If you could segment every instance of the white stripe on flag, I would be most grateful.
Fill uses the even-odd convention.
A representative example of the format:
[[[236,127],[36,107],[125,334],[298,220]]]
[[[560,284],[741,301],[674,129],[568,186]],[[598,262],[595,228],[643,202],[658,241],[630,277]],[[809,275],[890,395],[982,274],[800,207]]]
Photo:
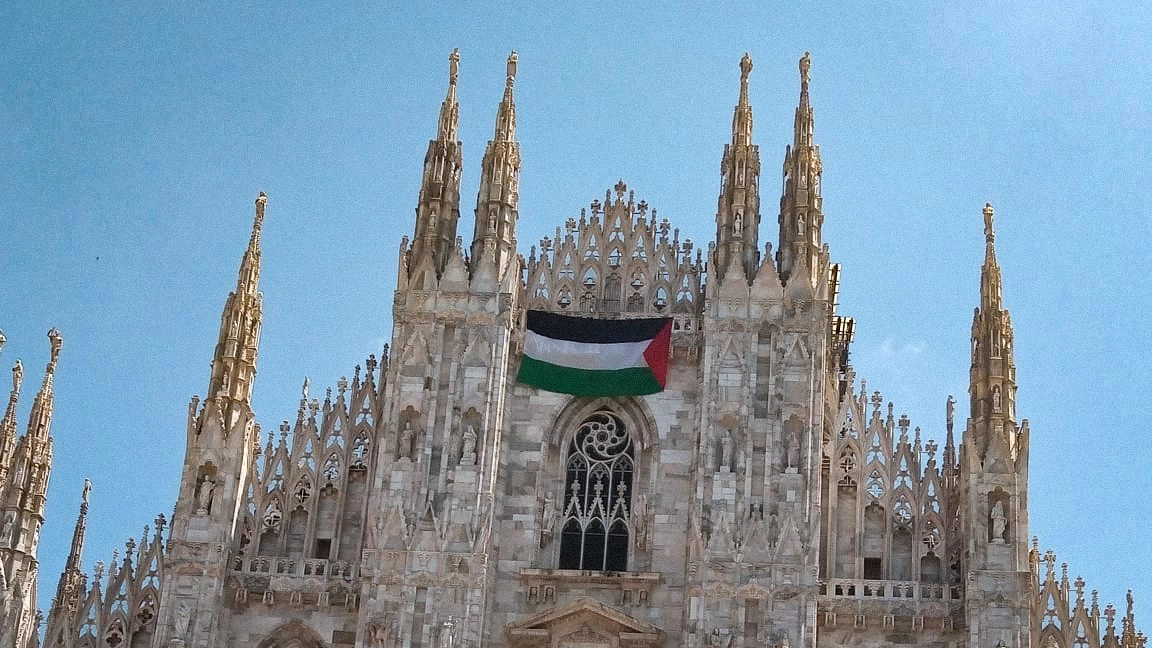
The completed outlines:
[[[524,354],[535,359],[553,364],[577,369],[600,370],[612,370],[648,366],[643,354],[652,341],[648,340],[637,342],[613,343],[587,343],[553,339],[530,331],[526,331]]]

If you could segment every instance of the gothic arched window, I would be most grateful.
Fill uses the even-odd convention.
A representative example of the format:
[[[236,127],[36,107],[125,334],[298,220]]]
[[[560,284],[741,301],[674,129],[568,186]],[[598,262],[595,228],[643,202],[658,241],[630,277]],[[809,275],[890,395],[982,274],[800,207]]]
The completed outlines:
[[[601,571],[624,571],[628,570],[629,526],[634,467],[634,455],[631,437],[620,419],[605,410],[590,416],[581,424],[569,443],[566,455],[565,505],[559,564],[560,569],[577,569]]]

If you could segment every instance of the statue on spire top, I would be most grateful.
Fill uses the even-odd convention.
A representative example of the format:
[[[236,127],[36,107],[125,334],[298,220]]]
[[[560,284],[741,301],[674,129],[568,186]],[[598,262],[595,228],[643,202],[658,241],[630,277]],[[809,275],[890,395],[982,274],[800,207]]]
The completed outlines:
[[[455,47],[449,58],[450,62],[450,84],[456,84],[458,78],[460,57],[459,49]]]
[[[745,52],[740,62],[740,65],[742,80],[746,80],[753,68],[753,62],[748,52]]]
[[[51,346],[51,355],[50,360],[53,365],[57,363],[60,351],[62,347],[62,336],[57,328],[52,328],[48,333]]]
[[[806,86],[809,82],[809,72],[811,64],[810,57],[810,53],[806,51],[799,61],[799,66],[802,84]]]
[[[516,75],[518,56],[517,52],[514,49],[510,54],[507,61],[507,76],[509,80],[514,80]]]
[[[994,241],[994,209],[990,203],[986,203],[983,209],[985,228],[984,227],[985,233],[986,241],[990,243]]]

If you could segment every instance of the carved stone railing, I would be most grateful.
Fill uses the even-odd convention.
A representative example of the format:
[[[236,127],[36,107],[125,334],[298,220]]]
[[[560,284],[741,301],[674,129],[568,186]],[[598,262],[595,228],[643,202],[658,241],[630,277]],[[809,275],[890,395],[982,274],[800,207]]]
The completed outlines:
[[[322,577],[355,580],[358,576],[357,566],[345,561],[334,561],[325,559],[269,557],[265,556],[241,556],[233,559],[232,571],[237,574],[244,574],[278,576]]]
[[[948,585],[910,581],[869,580],[858,579],[833,579],[820,582],[819,595],[837,598],[867,600],[892,601],[961,601],[963,598],[961,588]]]

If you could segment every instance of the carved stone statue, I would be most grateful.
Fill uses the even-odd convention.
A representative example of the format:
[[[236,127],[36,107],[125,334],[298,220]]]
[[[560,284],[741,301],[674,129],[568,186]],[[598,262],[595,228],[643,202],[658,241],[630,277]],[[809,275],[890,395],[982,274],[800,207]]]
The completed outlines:
[[[387,620],[370,626],[370,639],[372,648],[391,648],[393,641],[393,632],[392,628],[393,624]]]
[[[173,626],[173,639],[182,639],[186,636],[191,616],[191,609],[187,602],[181,601],[176,608]]]
[[[797,430],[793,429],[787,433],[786,442],[786,468],[789,469],[788,472],[794,472],[799,468],[800,446],[800,438]]]
[[[415,437],[415,432],[412,427],[410,421],[406,421],[404,427],[401,432],[399,442],[399,458],[405,458],[412,459]]]
[[[721,439],[721,455],[720,470],[725,473],[731,469],[733,452],[733,443],[730,433],[725,433]]]
[[[553,492],[548,492],[544,497],[541,520],[541,547],[545,544],[552,538],[556,524],[558,513]]]
[[[992,389],[992,407],[994,412],[1000,412],[1002,407],[1002,399],[1000,385],[994,385]]]
[[[2,529],[0,532],[0,541],[7,542],[11,540],[15,521],[15,513],[10,512],[5,516]]]
[[[12,370],[13,375],[12,382],[13,386],[12,389],[13,393],[19,393],[23,377],[23,367],[21,362],[18,359]]]
[[[708,646],[711,648],[729,648],[733,638],[730,632],[721,633],[720,628],[714,628],[708,637]]]
[[[464,432],[461,457],[460,462],[461,465],[474,465],[476,461],[477,434],[473,425],[468,424]]]
[[[635,546],[641,550],[646,549],[647,543],[649,515],[647,499],[644,493],[636,495],[634,504],[631,513],[631,520],[635,536],[634,541]]]
[[[439,648],[454,648],[457,634],[456,629],[457,623],[453,617],[449,617],[449,619],[442,624],[442,628],[440,632],[439,643]]]
[[[1006,530],[1007,520],[1001,500],[997,500],[992,509],[990,515],[990,524],[992,532],[992,543],[1000,544],[1006,542]]]
[[[197,510],[197,514],[206,514],[210,513],[216,485],[214,478],[210,475],[205,475],[200,484],[196,494]]]

